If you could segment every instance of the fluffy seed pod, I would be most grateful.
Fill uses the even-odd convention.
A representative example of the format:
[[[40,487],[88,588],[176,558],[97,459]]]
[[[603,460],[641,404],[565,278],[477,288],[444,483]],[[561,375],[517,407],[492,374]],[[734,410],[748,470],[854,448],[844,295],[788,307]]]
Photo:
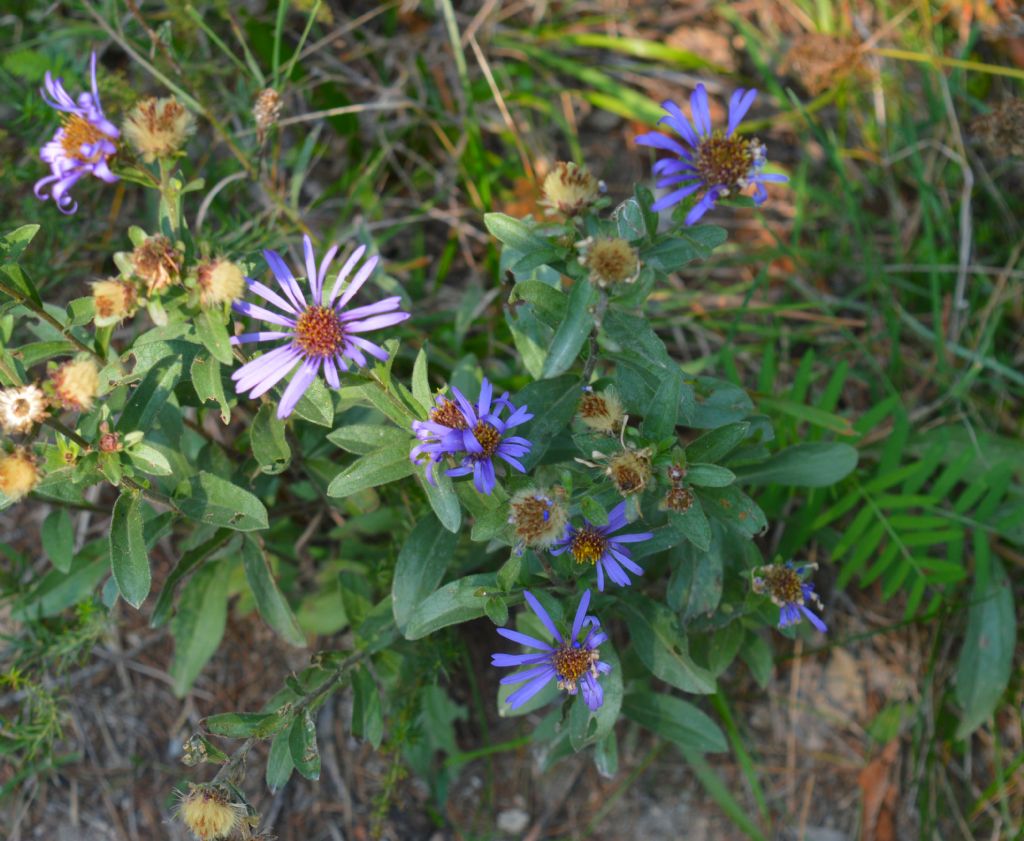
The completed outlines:
[[[517,492],[510,500],[510,512],[509,521],[513,526],[519,545],[534,548],[548,548],[564,536],[565,528],[568,518],[568,512],[562,502],[563,493],[560,488],[554,489],[551,495],[535,488],[527,488]]]
[[[92,406],[99,387],[99,368],[91,358],[83,357],[76,360],[69,361],[60,366],[51,376],[57,399],[64,408],[80,412],[87,412]]]
[[[241,825],[245,812],[245,807],[232,801],[220,787],[212,785],[198,785],[190,784],[188,792],[183,796],[177,810],[178,817],[199,841],[217,841],[225,839]]]
[[[646,449],[640,450],[628,448],[621,451],[610,458],[605,472],[612,480],[621,495],[626,496],[641,492],[647,485],[651,478],[652,474],[650,459],[650,451]]]
[[[36,424],[42,421],[47,413],[47,401],[42,391],[34,383],[24,386],[0,389],[0,425],[7,434],[28,432]]]
[[[40,473],[33,455],[27,449],[19,448],[10,453],[0,454],[0,490],[9,500],[17,500],[27,495],[38,485],[40,478]]]
[[[240,268],[233,262],[220,259],[213,259],[200,264],[197,274],[197,281],[200,291],[200,301],[205,308],[231,302],[242,295],[245,289],[245,278]]]
[[[267,133],[278,121],[281,109],[281,99],[279,93],[272,88],[266,88],[259,93],[253,108],[253,115],[256,123],[257,139],[258,144],[262,146],[265,141]]]
[[[599,393],[594,391],[590,387],[586,387],[579,404],[577,412],[580,419],[586,426],[599,432],[612,435],[618,435],[621,430],[625,417],[623,408],[616,391],[612,388],[606,389]]]
[[[168,238],[162,235],[155,235],[148,238],[133,250],[131,258],[133,270],[136,276],[145,282],[148,294],[153,295],[180,281],[181,255]]]
[[[175,97],[159,98],[148,97],[138,102],[129,113],[123,126],[124,136],[137,153],[149,164],[158,159],[169,158],[181,149],[195,129],[195,118]]]
[[[119,323],[136,311],[137,294],[134,285],[128,281],[117,279],[108,279],[91,283],[95,310],[95,322],[98,327],[108,326]]]
[[[595,201],[601,189],[600,182],[585,169],[571,162],[558,162],[545,178],[542,187],[544,197],[540,203],[546,206],[548,214],[561,213],[567,216],[575,215]]]
[[[664,511],[670,511],[682,514],[687,512],[692,506],[694,501],[694,493],[690,487],[680,485],[676,485],[669,490],[660,504],[660,509]]]
[[[579,262],[590,271],[589,278],[591,282],[600,287],[604,288],[622,283],[631,284],[637,279],[640,269],[639,253],[626,240],[619,238],[595,238],[591,237],[577,243],[576,247],[581,251]]]

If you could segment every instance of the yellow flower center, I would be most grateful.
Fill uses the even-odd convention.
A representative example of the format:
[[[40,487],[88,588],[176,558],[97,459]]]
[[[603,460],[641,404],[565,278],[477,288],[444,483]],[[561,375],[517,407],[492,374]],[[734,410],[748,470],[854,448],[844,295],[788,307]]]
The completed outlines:
[[[335,356],[343,347],[344,339],[344,332],[342,324],[337,314],[333,309],[321,305],[306,308],[297,321],[295,343],[308,357],[323,358]]]
[[[93,145],[104,139],[114,139],[103,132],[86,119],[76,114],[62,116],[64,134],[61,140],[61,144],[67,156],[83,163],[96,163],[107,157],[102,151],[96,150],[91,156],[85,157],[80,149],[84,145]]]
[[[760,577],[763,581],[762,588],[768,592],[773,600],[780,604],[803,604],[803,597],[800,577],[795,569],[784,565],[775,565],[764,568],[760,571]]]
[[[575,531],[570,542],[570,551],[577,564],[589,563],[593,565],[603,556],[607,546],[607,540],[605,536],[591,526],[586,526]]]
[[[477,460],[482,460],[486,458],[490,458],[497,451],[502,439],[501,434],[492,426],[482,421],[478,421],[473,431],[474,436],[483,449],[483,453],[472,454],[472,457]]]
[[[552,654],[552,662],[560,678],[559,684],[560,688],[568,688],[575,685],[582,676],[593,669],[594,665],[598,658],[597,652],[590,649],[573,647],[570,643],[565,643]]]
[[[440,405],[430,410],[430,420],[434,422],[452,429],[463,430],[468,429],[468,424],[463,414],[456,404],[452,401],[447,399],[443,399]]]
[[[694,166],[704,182],[709,185],[723,185],[729,188],[738,188],[743,186],[754,162],[754,151],[760,143],[755,140],[749,140],[736,136],[725,136],[721,131],[717,131],[701,140],[694,155]]]

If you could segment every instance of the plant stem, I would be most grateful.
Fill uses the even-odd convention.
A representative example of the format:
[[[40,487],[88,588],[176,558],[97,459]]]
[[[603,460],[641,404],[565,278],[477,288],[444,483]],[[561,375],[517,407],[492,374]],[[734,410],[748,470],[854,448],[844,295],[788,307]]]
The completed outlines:
[[[106,360],[93,348],[89,347],[70,332],[70,326],[64,325],[29,298],[16,290],[0,282],[0,291],[6,294],[33,312],[37,316],[61,332],[65,338],[81,351],[89,353],[95,357],[104,364]]]
[[[601,289],[599,295],[599,299],[594,312],[594,324],[589,337],[589,351],[582,376],[583,384],[588,384],[596,366],[598,349],[597,336],[602,324],[607,308],[609,299],[605,290]]]

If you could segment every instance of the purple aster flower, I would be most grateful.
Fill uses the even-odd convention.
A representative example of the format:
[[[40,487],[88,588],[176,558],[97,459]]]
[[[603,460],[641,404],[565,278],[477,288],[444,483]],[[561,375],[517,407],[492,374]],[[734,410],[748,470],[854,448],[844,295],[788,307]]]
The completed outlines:
[[[578,528],[569,524],[562,539],[550,550],[552,555],[559,555],[568,550],[578,564],[589,563],[597,567],[598,590],[603,592],[606,572],[612,582],[620,586],[629,586],[631,582],[626,570],[638,575],[643,574],[643,569],[632,560],[627,550],[620,544],[638,542],[652,538],[652,533],[641,533],[611,536],[627,524],[625,513],[626,503],[624,500],[609,513],[608,523],[603,526],[596,526],[584,518],[584,525]]]
[[[109,168],[107,160],[117,152],[116,141],[120,137],[119,129],[104,116],[99,99],[96,77],[96,55],[93,51],[90,62],[91,92],[82,92],[75,101],[65,90],[62,79],[54,79],[48,70],[45,75],[44,86],[39,92],[49,106],[62,113],[62,124],[51,140],[42,147],[39,158],[51,167],[51,174],[37,181],[33,190],[39,199],[46,200],[52,197],[60,210],[68,215],[75,212],[77,204],[69,194],[70,189],[84,175],[90,174],[110,184],[119,179]]]
[[[747,139],[735,135],[735,131],[756,97],[757,90],[736,89],[730,100],[727,130],[713,130],[706,87],[699,83],[690,99],[691,123],[675,103],[666,100],[661,106],[669,113],[658,122],[668,124],[682,139],[682,143],[661,133],[653,132],[638,136],[636,143],[674,153],[678,158],[663,158],[654,164],[653,172],[663,177],[656,183],[659,189],[676,187],[652,204],[652,210],[658,211],[674,206],[702,188],[706,191],[702,198],[688,213],[685,220],[687,226],[696,223],[721,198],[755,184],[754,202],[759,206],[767,199],[764,182],[787,182],[787,176],[762,173],[766,160],[766,147],[757,138]]]
[[[364,262],[342,292],[342,287],[366,252],[366,246],[361,245],[350,255],[339,272],[328,295],[324,284],[330,264],[338,250],[337,244],[330,248],[317,268],[310,236],[304,236],[305,269],[310,295],[308,300],[281,256],[273,250],[264,250],[263,255],[276,279],[283,295],[250,278],[246,278],[249,288],[277,310],[241,301],[232,302],[232,308],[238,312],[274,325],[277,329],[243,334],[231,338],[232,344],[284,339],[284,344],[248,362],[232,374],[238,392],[256,398],[268,391],[297,366],[298,370],[284,391],[276,416],[283,419],[290,415],[298,401],[321,371],[328,385],[336,389],[340,386],[339,369],[346,372],[350,361],[359,366],[367,366],[366,353],[382,361],[389,358],[385,349],[358,335],[397,324],[409,318],[411,314],[398,310],[400,299],[398,295],[346,311],[345,307],[370,276],[379,261],[375,256]]]
[[[456,387],[451,387],[454,401],[439,395],[427,421],[414,421],[411,428],[421,443],[410,452],[410,459],[419,464],[427,456],[426,476],[433,483],[433,466],[447,455],[462,457],[461,465],[446,471],[446,475],[454,477],[473,474],[475,486],[480,493],[491,494],[497,482],[493,460],[496,455],[519,471],[527,472],[519,459],[533,447],[531,441],[518,436],[506,436],[507,430],[533,419],[526,406],[514,407],[507,391],[495,400],[492,385],[485,376],[482,381],[478,402],[474,406]],[[501,419],[502,409],[511,412],[508,417]]]
[[[760,567],[755,570],[752,585],[754,592],[761,594],[767,594],[780,609],[779,630],[801,622],[804,617],[821,633],[827,633],[827,625],[807,605],[812,603],[819,611],[823,610],[823,605],[815,592],[813,583],[803,580],[808,573],[817,568],[817,564],[807,564],[795,566],[790,560],[783,564],[773,564]]]
[[[552,680],[557,681],[558,688],[575,696],[581,687],[584,701],[591,710],[597,710],[603,704],[603,691],[598,679],[600,675],[610,673],[612,666],[599,660],[598,646],[608,639],[595,616],[586,616],[592,594],[587,590],[580,600],[570,635],[564,638],[542,605],[529,591],[523,591],[526,601],[554,639],[552,645],[517,631],[499,627],[496,631],[505,638],[536,650],[541,653],[517,654],[496,653],[492,655],[492,665],[498,667],[531,666],[527,670],[514,673],[500,680],[502,684],[526,683],[508,697],[507,702],[512,709],[521,706],[540,691]],[[578,639],[585,627],[588,631],[583,639]]]

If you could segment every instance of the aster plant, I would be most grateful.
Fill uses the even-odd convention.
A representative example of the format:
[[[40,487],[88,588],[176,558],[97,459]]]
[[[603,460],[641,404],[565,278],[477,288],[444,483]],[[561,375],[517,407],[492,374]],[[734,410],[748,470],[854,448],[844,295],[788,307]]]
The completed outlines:
[[[353,366],[367,367],[367,355],[382,361],[389,360],[384,348],[360,335],[399,324],[411,316],[400,309],[401,296],[391,296],[371,304],[345,309],[372,274],[379,259],[375,255],[359,264],[366,252],[366,245],[358,246],[343,264],[328,292],[325,283],[338,246],[332,246],[317,266],[311,240],[307,234],[304,238],[304,246],[307,293],[305,293],[281,256],[273,250],[264,250],[263,255],[278,284],[279,292],[251,278],[246,278],[249,290],[264,300],[265,306],[237,300],[231,306],[236,312],[264,322],[277,329],[243,333],[230,339],[233,345],[283,340],[283,344],[247,363],[232,374],[238,392],[255,399],[267,392],[294,370],[295,374],[283,392],[277,411],[278,418],[287,418],[313,381],[321,374],[331,388],[340,388],[339,374]]]
[[[721,199],[754,185],[754,203],[760,206],[768,198],[764,183],[788,181],[787,176],[762,172],[767,160],[767,147],[756,138],[744,138],[735,132],[757,96],[757,90],[737,89],[729,100],[727,124],[725,130],[713,128],[707,91],[703,84],[698,84],[690,98],[690,119],[686,117],[677,104],[668,99],[661,105],[668,114],[659,121],[676,132],[682,142],[658,132],[647,133],[636,137],[637,144],[669,152],[674,157],[663,158],[654,165],[654,174],[661,176],[656,187],[670,191],[653,203],[652,210],[661,211],[677,205],[698,192],[704,191],[698,202],[688,211],[685,220],[687,225],[694,225]]]
[[[491,664],[497,667],[530,667],[500,679],[502,684],[525,684],[508,697],[507,702],[511,708],[520,707],[553,681],[559,689],[575,696],[579,690],[588,708],[593,711],[601,707],[605,696],[598,678],[612,670],[609,664],[601,662],[598,647],[608,639],[596,617],[587,614],[591,599],[591,592],[587,590],[581,596],[569,634],[563,636],[548,613],[533,594],[527,590],[523,594],[529,606],[551,636],[551,644],[515,630],[499,627],[496,632],[506,639],[532,649],[534,653],[522,654],[494,653]]]
[[[627,503],[625,501],[618,504],[608,515],[608,522],[604,525],[596,525],[584,518],[581,527],[568,524],[562,538],[551,550],[551,554],[558,555],[568,552],[577,565],[588,564],[596,568],[598,590],[604,592],[605,576],[618,586],[629,586],[632,582],[628,574],[642,575],[644,570],[633,561],[625,544],[640,542],[652,538],[652,533],[646,532],[615,534],[627,525],[626,512]]]
[[[120,136],[118,128],[105,116],[100,103],[96,74],[96,52],[90,56],[89,71],[92,90],[80,93],[75,99],[65,89],[62,78],[54,79],[50,71],[46,71],[41,95],[46,104],[61,114],[61,126],[50,141],[41,148],[40,159],[50,166],[51,173],[35,183],[35,195],[42,200],[53,199],[59,209],[68,214],[76,212],[77,204],[70,195],[71,188],[84,176],[91,175],[110,184],[119,179],[109,167],[110,159],[117,153],[117,142]]]

